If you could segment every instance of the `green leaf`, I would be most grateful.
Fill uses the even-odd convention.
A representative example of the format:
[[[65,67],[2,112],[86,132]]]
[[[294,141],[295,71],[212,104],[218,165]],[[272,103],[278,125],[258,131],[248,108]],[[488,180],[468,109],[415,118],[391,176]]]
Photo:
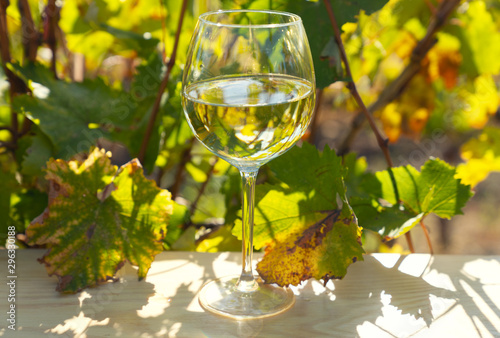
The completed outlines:
[[[366,177],[361,184],[365,191],[371,195],[372,199],[361,199],[351,198],[351,204],[359,219],[360,226],[377,232],[386,237],[397,237],[409,231],[427,215],[433,213],[442,218],[449,218],[462,213],[462,209],[472,195],[470,187],[463,184],[455,177],[456,169],[445,162],[438,159],[431,159],[425,163],[420,172],[410,165],[385,170]]]
[[[398,205],[387,206],[383,206],[379,203],[369,198],[351,197],[350,202],[358,218],[359,225],[364,228],[377,232],[386,239],[396,238],[409,231],[423,219],[424,214],[421,213],[416,215],[412,212]]]
[[[164,74],[164,68],[160,57],[157,53],[153,53],[146,62],[137,67],[137,72],[132,82],[130,91],[120,93],[120,99],[112,109],[117,113],[114,118],[109,120],[112,140],[118,141],[124,144],[130,152],[133,158],[139,154],[142,143],[151,114],[152,109]],[[160,144],[161,133],[163,129],[160,119],[164,111],[165,102],[162,102],[156,122],[152,130],[152,134],[147,148],[143,165],[147,172],[151,172],[158,155]],[[171,92],[169,88],[169,100]]]
[[[130,92],[122,94],[122,98],[117,107],[122,114],[111,122],[116,126],[112,131],[111,137],[127,146],[132,156],[138,156],[142,142],[136,140],[143,140],[150,118],[152,109],[162,81],[165,75],[165,68],[159,54],[153,53],[145,63],[137,67],[137,72],[132,83]],[[173,160],[171,156],[180,155],[188,142],[193,136],[186,119],[184,117],[181,101],[181,68],[177,63],[172,69],[166,91],[163,95],[161,100],[158,114],[147,149],[143,165],[148,172],[152,171],[161,149],[162,153],[162,161],[170,165],[177,162],[181,158]]]
[[[45,212],[32,222],[26,233],[30,244],[48,245],[51,249],[39,260],[45,264],[49,275],[56,275],[59,279],[57,290],[65,292],[75,292],[89,286],[93,286],[113,278],[117,270],[127,261],[137,266],[139,279],[145,277],[156,254],[163,250],[163,239],[166,233],[169,219],[174,207],[169,192],[158,188],[154,182],[144,178],[142,169],[135,159],[118,169],[112,165],[107,155],[102,151],[95,149],[84,162],[56,160],[48,161],[46,178],[50,183],[49,204]]]
[[[320,56],[320,60],[328,60],[330,67],[333,67],[336,74],[340,75],[341,77],[343,73],[342,62],[339,46],[332,36],[329,41],[326,45],[321,52]]]
[[[42,176],[42,170],[48,160],[54,155],[53,152],[54,147],[51,143],[47,136],[40,131],[39,131],[34,135],[29,135],[24,137],[19,141],[27,144],[26,150],[22,151],[21,170],[22,174],[30,176]]]
[[[267,184],[257,187],[257,202],[254,219],[254,243],[257,249],[267,244],[266,254],[258,266],[258,271],[267,282],[282,285],[295,285],[310,278],[322,279],[341,278],[346,274],[347,268],[351,263],[362,258],[363,250],[360,243],[360,232],[353,212],[346,198],[342,175],[341,158],[336,156],[334,152],[327,148],[320,154],[314,146],[304,143],[302,148],[296,147],[268,164],[280,184],[272,185]],[[233,232],[241,238],[241,222],[237,222]]]
[[[27,115],[48,138],[48,143],[37,144],[33,143],[33,147],[43,148],[45,156],[49,142],[54,145],[53,155],[58,158],[68,159],[80,152],[87,151],[100,138],[107,138],[125,145],[133,158],[138,155],[156,96],[163,76],[164,69],[160,56],[155,52],[145,63],[137,67],[137,73],[133,81],[129,92],[113,90],[99,78],[78,83],[71,83],[54,79],[49,69],[39,65],[28,65],[24,67],[14,64],[9,66],[27,81],[31,81],[35,96],[22,95],[15,98],[14,107]],[[151,171],[157,158],[160,145],[161,132],[166,128],[170,139],[172,134],[169,126],[163,127],[158,118],[152,133],[143,164],[147,171]],[[183,119],[179,118],[182,111],[176,89],[180,80],[180,70],[175,66],[171,82],[168,89],[168,100],[179,101],[178,107],[172,109],[162,100],[160,114],[172,115],[177,124],[181,124]],[[29,164],[39,162],[42,152],[35,158],[29,158]]]
[[[97,139],[108,135],[107,130],[103,127],[111,122],[117,120],[121,112],[112,108],[118,105],[118,94],[114,92],[100,79],[92,80],[87,80],[82,83],[70,83],[60,80],[55,80],[50,70],[40,65],[29,64],[23,67],[12,63],[10,67],[27,82],[29,81],[33,91],[34,96],[24,95],[17,96],[13,101],[14,110],[22,111],[32,120],[49,139],[54,146],[55,157],[68,159],[75,154],[89,149]],[[98,129],[92,126],[98,124]]]
[[[100,29],[109,33],[122,44],[124,49],[137,51],[138,55],[142,57],[146,57],[150,55],[154,50],[160,41],[155,38],[145,38],[143,34],[139,34],[134,32],[122,30],[103,23],[102,22],[99,26]]]

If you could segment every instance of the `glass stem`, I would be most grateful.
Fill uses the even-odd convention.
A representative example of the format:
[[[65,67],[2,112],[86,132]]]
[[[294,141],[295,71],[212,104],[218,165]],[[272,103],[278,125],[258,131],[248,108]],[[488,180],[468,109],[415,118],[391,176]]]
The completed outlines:
[[[242,272],[236,286],[239,291],[244,292],[250,292],[258,289],[258,284],[255,280],[253,273],[252,263],[253,249],[253,233],[254,201],[255,185],[258,172],[258,168],[251,171],[240,171],[242,179]]]

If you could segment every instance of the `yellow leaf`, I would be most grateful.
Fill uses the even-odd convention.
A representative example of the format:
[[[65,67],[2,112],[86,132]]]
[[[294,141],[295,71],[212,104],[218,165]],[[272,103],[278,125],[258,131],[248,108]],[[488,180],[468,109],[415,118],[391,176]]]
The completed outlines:
[[[429,118],[430,113],[428,109],[423,107],[416,110],[412,113],[410,115],[408,119],[408,126],[411,131],[417,134],[420,134],[425,127]]]
[[[396,103],[389,103],[384,109],[381,114],[380,119],[383,124],[384,131],[390,142],[396,142],[399,138],[401,134],[402,115],[398,112]]]
[[[498,128],[489,127],[484,129],[483,133],[476,139],[472,139],[462,146],[461,151],[461,156],[466,162],[458,166],[456,177],[462,180],[462,183],[470,185],[473,187],[483,180],[493,171],[500,171],[500,129]]]
[[[464,111],[464,118],[466,119],[469,126],[479,129],[484,127],[489,120],[489,116],[495,114],[500,104],[500,97],[494,81],[492,75],[481,75],[474,80],[474,91],[470,92],[462,91],[462,96],[464,97],[467,107]]]
[[[231,234],[231,226],[224,225],[215,231],[211,233],[208,237],[201,241],[196,247],[196,251],[201,252],[208,252],[231,251],[241,251],[241,241]]]

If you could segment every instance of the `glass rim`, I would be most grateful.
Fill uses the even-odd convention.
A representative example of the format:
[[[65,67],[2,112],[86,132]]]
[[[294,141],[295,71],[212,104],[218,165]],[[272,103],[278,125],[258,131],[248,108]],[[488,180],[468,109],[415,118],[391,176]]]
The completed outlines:
[[[300,16],[289,12],[272,10],[262,10],[240,9],[234,9],[232,10],[222,10],[206,12],[200,15],[198,19],[205,24],[224,27],[241,28],[271,28],[284,27],[294,25],[298,25],[302,24],[302,20]],[[284,16],[288,17],[293,18],[293,21],[282,23],[256,24],[234,24],[220,23],[209,20],[206,18],[211,15],[218,15],[226,13],[265,13]]]

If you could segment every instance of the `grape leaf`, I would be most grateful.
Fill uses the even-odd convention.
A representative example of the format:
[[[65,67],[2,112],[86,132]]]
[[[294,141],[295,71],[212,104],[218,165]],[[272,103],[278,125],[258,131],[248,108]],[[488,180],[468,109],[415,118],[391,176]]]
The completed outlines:
[[[469,184],[473,187],[486,178],[493,171],[500,171],[500,129],[493,127],[486,127],[478,138],[470,140],[461,147],[461,155],[467,162],[457,165],[457,178],[461,179],[464,184]]]
[[[39,130],[36,131],[34,135],[27,135],[20,139],[21,142],[25,144],[26,148],[20,150],[21,162],[21,173],[30,176],[42,176],[42,169],[45,165],[47,161],[53,154],[53,146],[47,136]],[[32,129],[37,129],[33,125]]]
[[[257,249],[267,244],[265,256],[256,268],[266,282],[282,285],[297,285],[302,281],[311,278],[328,280],[334,278],[341,278],[346,274],[348,265],[357,260],[362,260],[363,250],[360,243],[360,233],[355,216],[347,200],[342,176],[341,158],[328,148],[320,154],[313,145],[305,144],[301,148],[296,147],[268,164],[276,179],[281,182],[273,185],[267,184],[258,186],[256,190],[258,203],[254,214],[254,243]],[[241,221],[236,224],[233,232],[241,239]]]
[[[156,254],[163,250],[163,241],[173,206],[169,192],[158,188],[154,182],[145,178],[137,160],[133,160],[118,169],[112,165],[107,155],[102,151],[95,149],[84,162],[51,159],[47,164],[46,177],[50,184],[49,203],[44,213],[32,221],[26,232],[30,244],[48,245],[49,249],[40,260],[46,267],[49,275],[56,275],[59,280],[57,290],[65,292],[75,292],[89,286],[93,286],[113,278],[117,270],[127,261],[137,266],[139,279],[145,277]]]
[[[16,110],[24,112],[40,129],[49,139],[54,146],[55,155],[59,158],[68,159],[75,154],[89,149],[99,137],[105,137],[108,133],[102,128],[91,128],[92,124],[103,124],[110,120],[116,121],[121,112],[109,107],[115,107],[118,103],[118,94],[110,89],[101,79],[87,80],[82,83],[71,83],[54,79],[53,75],[50,70],[40,65],[29,64],[23,67],[15,63],[8,66],[26,81],[31,83],[34,96],[20,95],[13,100],[13,105]]]
[[[362,227],[377,232],[382,236],[391,238],[400,236],[410,230],[428,214],[433,213],[442,218],[449,218],[462,213],[461,209],[472,195],[470,186],[465,185],[455,178],[456,170],[445,162],[438,159],[430,159],[423,165],[420,172],[410,165],[384,170],[365,177],[359,185],[370,195],[372,199],[364,197],[359,198],[351,197],[350,201]]]
[[[132,157],[139,155],[142,142],[138,141],[143,139],[151,114],[151,110],[160,86],[165,70],[160,56],[153,52],[147,61],[137,67],[137,72],[132,82],[130,92],[121,92],[119,102],[110,109],[120,113],[111,117],[108,121],[111,133],[111,138],[124,144],[130,152]],[[149,145],[146,150],[145,157],[143,165],[147,172],[151,171],[157,158],[159,150],[162,126],[157,122],[153,128]],[[168,85],[168,100],[172,99],[172,85],[175,86],[176,82]],[[166,114],[163,103],[160,107],[159,115]],[[177,73],[176,66],[173,71]],[[175,80],[174,75],[170,79]]]
[[[54,155],[58,158],[68,159],[75,154],[89,149],[98,139],[103,137],[123,143],[134,157],[138,155],[142,143],[136,140],[142,140],[161,81],[164,68],[160,56],[154,52],[147,61],[137,67],[137,72],[131,85],[130,91],[120,91],[111,89],[102,79],[86,80],[81,83],[71,83],[55,79],[49,69],[39,65],[29,65],[22,67],[16,64],[8,65],[27,81],[31,81],[36,96],[21,95],[14,99],[14,108],[24,112],[31,119],[54,146]],[[180,77],[180,70],[175,66],[171,83],[168,88],[168,101],[179,101],[176,107],[163,103],[159,113],[174,117],[174,121],[179,121],[180,100],[176,98],[176,90]],[[164,128],[157,122],[152,134],[143,164],[147,171],[151,170],[157,157],[160,143],[160,133]],[[37,159],[33,154],[27,159],[29,164],[40,159],[40,152]],[[168,124],[165,124],[169,137],[173,134]],[[31,148],[40,148],[43,146],[34,144]],[[43,155],[48,156],[46,151]]]

